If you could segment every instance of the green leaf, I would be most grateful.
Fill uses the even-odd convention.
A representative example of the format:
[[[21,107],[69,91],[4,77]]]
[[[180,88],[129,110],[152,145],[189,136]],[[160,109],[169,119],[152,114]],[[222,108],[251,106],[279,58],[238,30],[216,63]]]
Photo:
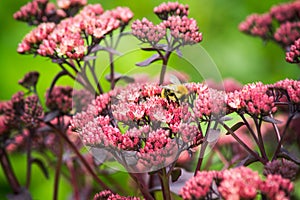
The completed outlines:
[[[180,168],[174,168],[171,173],[171,178],[172,182],[176,182],[179,178],[181,176],[182,172]]]

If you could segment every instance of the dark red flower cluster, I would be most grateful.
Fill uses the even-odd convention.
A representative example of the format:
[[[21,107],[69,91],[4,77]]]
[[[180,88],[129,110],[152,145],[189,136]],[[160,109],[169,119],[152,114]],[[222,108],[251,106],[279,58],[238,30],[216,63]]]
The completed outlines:
[[[260,82],[257,83],[247,84],[240,90],[228,93],[227,94],[227,105],[231,109],[238,112],[242,111],[248,113],[252,115],[268,115],[268,114],[276,111],[275,102],[274,104],[275,99],[274,96],[270,95],[268,91],[269,91],[269,86],[265,85]]]
[[[46,97],[46,105],[49,109],[53,111],[57,110],[63,113],[69,113],[72,109],[72,99],[73,89],[69,86],[55,86],[52,90],[47,92]]]
[[[24,53],[35,54],[52,58],[68,58],[81,60],[84,56],[88,54],[92,48],[100,42],[106,35],[119,28],[123,28],[133,17],[133,13],[127,7],[118,7],[113,10],[109,10],[104,12],[102,7],[99,3],[94,5],[87,5],[75,16],[63,20],[57,24],[48,22],[40,24],[37,28],[31,31],[23,40],[19,45],[18,52],[24,54]]]
[[[219,196],[225,199],[253,199],[257,197],[262,193],[262,194],[267,196],[271,199],[288,199],[291,191],[293,190],[293,183],[287,179],[282,178],[280,175],[269,175],[266,180],[262,180],[257,172],[253,171],[249,168],[245,167],[236,168],[222,171],[204,171],[198,172],[196,176],[190,179],[182,189],[180,193],[183,199],[204,199],[209,196],[215,195],[216,198],[218,194]]]
[[[154,46],[163,38],[167,39],[168,35],[168,30],[170,30],[171,36],[174,38],[175,44],[177,40],[180,45],[190,45],[198,43],[202,41],[202,33],[200,32],[196,21],[187,17],[188,13],[188,6],[180,4],[177,2],[167,2],[169,3],[164,3],[154,8],[154,11],[159,17],[162,21],[159,25],[153,25],[153,23],[144,18],[142,21],[138,20],[133,23],[132,27],[132,31],[133,35],[143,42],[147,42]]]
[[[39,73],[37,71],[33,71],[28,73],[23,77],[24,78],[18,81],[20,82],[17,82],[25,88],[30,89],[31,89],[31,88],[36,86],[39,76]]]
[[[98,193],[94,196],[94,200],[140,200],[140,198],[138,197],[125,197],[118,194],[115,194],[109,190],[106,190],[102,191]]]
[[[251,35],[260,37],[265,40],[269,40],[274,41],[280,45],[285,50],[289,50],[289,46],[297,39],[300,37],[300,27],[299,23],[300,11],[300,1],[295,1],[291,2],[277,5],[272,7],[269,12],[260,15],[258,14],[253,14],[247,17],[247,19],[239,25],[239,29],[243,32]]]
[[[189,11],[189,6],[187,5],[180,4],[177,2],[170,2],[166,3],[163,3],[160,5],[154,8],[154,13],[162,20],[167,20],[169,16],[181,16],[179,17],[187,16]]]
[[[11,100],[2,103],[1,106],[1,112],[3,117],[4,123],[7,128],[16,129],[23,127],[23,126],[28,127],[37,127],[43,115],[43,110],[36,95],[25,97],[23,92],[18,92],[12,96]]]
[[[0,104],[0,145],[4,147],[9,151],[13,151],[19,146],[23,144],[24,140],[28,135],[28,129],[33,129],[39,127],[43,118],[43,109],[40,104],[37,96],[35,95],[25,97],[23,92],[18,92],[12,96],[11,100],[2,102]]]
[[[284,178],[291,180],[295,179],[297,173],[299,169],[299,166],[293,162],[285,159],[279,159],[267,163],[264,167],[264,171],[263,172],[265,176],[268,176],[269,174],[273,175],[278,174],[276,175],[280,175]]]

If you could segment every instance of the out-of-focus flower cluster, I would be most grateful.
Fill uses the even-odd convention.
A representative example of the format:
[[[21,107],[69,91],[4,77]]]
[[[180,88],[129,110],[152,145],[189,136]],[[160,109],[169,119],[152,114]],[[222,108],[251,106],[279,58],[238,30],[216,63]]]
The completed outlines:
[[[289,51],[287,52],[286,53],[286,61],[292,63],[299,63],[300,61],[299,56],[300,58],[300,39],[297,39],[290,47]]]
[[[37,25],[44,22],[52,22],[57,23],[64,18],[72,16],[74,16],[82,6],[86,5],[87,1],[85,0],[57,0],[57,7],[54,3],[47,1],[49,0],[34,0],[31,2],[29,2],[25,5],[20,8],[20,10],[15,13],[14,13],[13,17],[17,20],[26,22],[30,25]]]
[[[292,180],[295,179],[297,173],[299,169],[299,166],[293,162],[285,159],[279,159],[267,163],[264,167],[264,171],[263,172],[265,176],[270,175],[268,174],[276,175],[274,174],[280,175],[284,178]]]
[[[295,1],[277,5],[272,7],[267,13],[261,14],[253,14],[247,17],[245,21],[240,24],[239,27],[240,31],[251,35],[260,37],[264,40],[269,41],[273,41],[280,45],[286,52],[286,61],[292,63],[299,63],[299,45],[297,41],[300,37],[300,1]]]
[[[261,194],[268,197],[270,199],[289,199],[290,192],[293,190],[293,184],[290,180],[282,178],[280,175],[270,175],[264,180],[262,180],[257,172],[253,171],[249,168],[245,167],[240,167],[222,171],[204,171],[198,172],[196,176],[187,181],[185,185],[181,190],[181,196],[185,199],[195,199],[216,198],[220,197],[226,199],[253,199]]]
[[[154,12],[162,21],[160,24],[156,25],[149,21],[145,17],[142,21],[136,20],[132,25],[132,34],[137,37],[140,41],[150,43],[150,45],[155,46],[161,39],[165,38],[171,47],[170,48],[178,45],[190,45],[198,43],[202,41],[202,34],[199,30],[197,23],[194,19],[187,17],[188,13],[188,6],[180,4],[177,2],[167,2],[169,3],[164,3],[154,8]],[[170,39],[173,38],[173,41]]]
[[[115,194],[109,190],[105,190],[103,191],[98,193],[94,196],[94,200],[140,200],[140,198],[138,197],[125,197],[118,194]]]
[[[6,148],[10,151],[14,150],[17,146],[21,145],[28,134],[28,131],[23,131],[23,129],[33,129],[39,127],[42,118],[44,113],[37,96],[35,95],[25,97],[23,92],[18,92],[12,96],[11,100],[2,102],[0,104],[0,145]]]
[[[95,4],[93,5],[87,5],[77,14],[73,17],[70,17],[63,20],[56,24],[50,21],[46,21],[27,34],[23,40],[19,45],[18,52],[22,54],[37,54],[55,59],[68,59],[66,58],[82,60],[84,56],[89,54],[91,51],[106,35],[119,28],[123,29],[133,17],[133,14],[128,7],[117,7],[116,9],[104,11],[100,4]],[[72,1],[63,1],[60,5],[71,4],[72,6]],[[76,1],[76,5],[81,3]]]

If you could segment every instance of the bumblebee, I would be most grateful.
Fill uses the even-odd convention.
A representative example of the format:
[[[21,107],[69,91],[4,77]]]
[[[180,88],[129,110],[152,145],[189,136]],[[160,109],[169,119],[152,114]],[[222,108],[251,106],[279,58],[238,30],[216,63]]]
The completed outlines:
[[[164,86],[162,86],[163,88],[161,92],[161,97],[164,98],[165,98],[170,102],[172,101],[178,104],[181,102],[182,102],[187,100],[187,96],[189,92],[186,86],[185,86],[181,83],[180,82],[176,76],[171,76],[170,81],[172,84]]]

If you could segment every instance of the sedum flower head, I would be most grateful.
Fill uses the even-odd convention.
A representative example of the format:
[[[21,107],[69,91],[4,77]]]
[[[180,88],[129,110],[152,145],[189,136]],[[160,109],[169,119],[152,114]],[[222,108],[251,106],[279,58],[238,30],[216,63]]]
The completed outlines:
[[[63,113],[67,113],[71,111],[72,107],[72,94],[73,90],[71,87],[67,86],[55,86],[51,91],[47,91],[46,98],[46,105],[49,109],[53,111],[57,110]]]
[[[86,111],[76,114],[73,118],[72,123],[72,127],[81,137],[85,145],[111,150],[128,154],[135,158],[135,162],[131,162],[132,165],[136,165],[144,169],[149,169],[153,170],[164,166],[171,163],[177,158],[181,151],[199,145],[203,139],[202,133],[195,122],[203,120],[195,114],[193,109],[190,109],[190,105],[194,105],[195,100],[189,99],[190,102],[170,100],[161,96],[162,87],[155,84],[148,84],[140,85],[132,84],[123,89],[119,88],[99,96],[89,105]],[[198,96],[189,84],[186,84],[190,95]]]
[[[214,180],[219,172],[215,171],[201,171],[196,174],[196,176],[190,179],[186,182],[184,187],[181,189],[180,194],[182,197],[182,198],[186,200],[191,199],[205,199],[205,198],[208,194],[210,191]]]
[[[96,194],[95,193],[94,200],[140,200],[140,198],[136,197],[125,197],[118,194],[116,194],[109,190],[105,190],[100,192]]]
[[[285,95],[289,101],[296,104],[300,103],[300,81],[296,80],[287,79],[279,81],[269,87],[273,87],[272,88],[279,91],[280,92],[276,94],[279,95]]]
[[[163,24],[155,25],[150,21],[145,18],[144,17],[141,21],[139,20],[134,21],[131,27],[132,29],[132,34],[136,37],[143,42],[147,42],[153,45],[157,44],[160,40],[164,38],[166,34],[166,30],[164,25]]]
[[[267,115],[271,112],[277,111],[274,102],[274,96],[270,95],[269,92],[269,86],[267,85],[262,84],[261,82],[256,82],[258,83],[253,83],[245,85],[241,90],[228,93],[227,94],[227,105],[228,105],[230,109],[237,111],[244,111],[252,115]]]
[[[202,41],[202,34],[199,30],[196,20],[195,21],[192,17],[191,19],[186,16],[181,17],[179,16],[170,16],[167,20],[163,21],[164,24],[166,28],[170,29],[171,34],[175,39],[179,40],[182,44],[183,45],[189,44],[190,45],[198,43]]]
[[[166,2],[168,3],[163,3],[158,6],[154,8],[154,13],[162,20],[167,20],[169,16],[181,16],[179,17],[187,16],[189,11],[189,9],[188,5],[184,5],[177,2]]]
[[[298,165],[291,161],[284,159],[280,160],[276,160],[269,162],[264,166],[264,170],[263,172],[265,176],[269,175],[270,174],[276,174],[280,175],[284,178],[291,180],[293,180],[296,176],[297,173],[299,169]]]
[[[261,184],[259,188],[260,188],[262,194],[266,195],[269,199],[280,200],[286,200],[290,199],[290,194],[293,190],[294,187],[292,182],[290,180],[282,178],[280,175],[270,175],[272,174],[268,175],[266,180]]]
[[[258,36],[263,38],[266,39],[269,37],[270,30],[272,22],[271,14],[270,16],[267,12],[266,14],[258,15],[260,14],[253,14],[247,17],[245,21],[239,24],[239,29],[240,31],[254,36]]]
[[[298,40],[295,40],[293,44],[291,45],[286,53],[286,61],[290,63],[299,63],[300,61],[299,59],[300,55],[300,39],[296,39]]]
[[[238,167],[240,168],[229,169],[231,170],[226,170],[222,172],[220,185],[219,185],[218,189],[220,193],[224,199],[253,199],[257,196],[259,185],[260,187],[261,181],[262,182],[258,173],[246,167]]]

